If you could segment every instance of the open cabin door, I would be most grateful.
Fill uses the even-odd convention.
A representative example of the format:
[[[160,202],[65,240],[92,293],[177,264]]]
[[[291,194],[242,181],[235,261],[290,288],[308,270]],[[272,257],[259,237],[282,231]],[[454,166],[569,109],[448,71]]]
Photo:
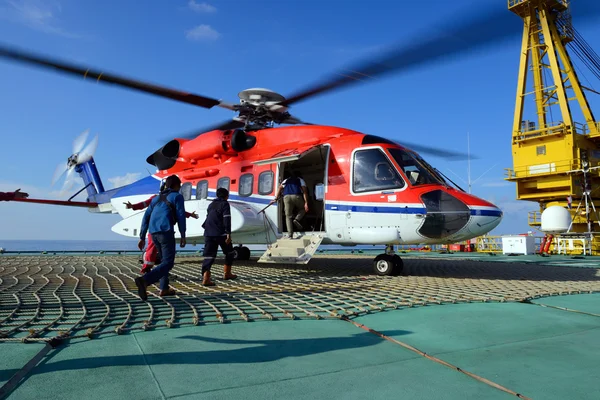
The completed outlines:
[[[278,262],[307,263],[317,250],[323,238],[325,230],[325,212],[327,168],[330,146],[326,145],[309,145],[286,150],[275,154],[267,160],[256,161],[256,165],[278,163],[278,178],[276,187],[278,188],[284,179],[288,178],[292,171],[296,171],[306,183],[308,194],[308,204],[309,210],[300,221],[302,229],[293,226],[294,234],[303,236],[295,239],[279,239],[261,258],[258,262]],[[278,233],[288,233],[286,221],[284,202],[282,198],[278,204],[278,214],[277,223]],[[300,210],[294,210],[296,214]]]

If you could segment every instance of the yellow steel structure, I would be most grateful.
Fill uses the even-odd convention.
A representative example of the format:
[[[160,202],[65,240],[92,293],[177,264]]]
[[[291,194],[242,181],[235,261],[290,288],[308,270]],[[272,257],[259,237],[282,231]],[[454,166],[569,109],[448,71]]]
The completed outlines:
[[[516,195],[518,200],[534,201],[539,203],[539,212],[530,213],[529,222],[531,227],[540,227],[540,214],[546,207],[554,205],[566,206],[571,195],[573,224],[570,232],[588,232],[588,226],[593,226],[597,219],[591,203],[587,209],[583,198],[583,207],[576,211],[583,197],[583,173],[581,169],[585,167],[589,185],[593,188],[600,187],[600,178],[596,169],[587,171],[588,167],[599,166],[600,125],[595,119],[580,82],[566,48],[566,44],[573,40],[573,35],[568,0],[508,0],[508,9],[523,19],[524,26],[523,31],[512,139],[513,168],[508,170],[506,179],[516,183]],[[531,105],[535,111],[534,121],[524,120],[526,98],[532,98]],[[592,236],[592,254],[600,254],[600,232],[597,237]],[[600,202],[593,201],[594,206],[600,211]],[[534,75],[532,79],[528,90],[528,75]]]

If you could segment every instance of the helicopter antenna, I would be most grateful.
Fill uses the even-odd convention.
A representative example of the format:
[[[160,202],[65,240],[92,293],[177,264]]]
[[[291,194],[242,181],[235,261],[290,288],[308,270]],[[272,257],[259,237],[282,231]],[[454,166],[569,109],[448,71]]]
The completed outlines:
[[[468,193],[471,194],[471,190],[472,184],[471,179],[470,160],[470,142],[469,133],[467,130],[467,160],[468,178],[467,176],[468,182]]]

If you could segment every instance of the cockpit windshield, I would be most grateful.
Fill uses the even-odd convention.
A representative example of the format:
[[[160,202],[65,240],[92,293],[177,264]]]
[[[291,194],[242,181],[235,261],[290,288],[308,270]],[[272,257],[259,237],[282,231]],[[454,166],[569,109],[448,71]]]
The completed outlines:
[[[414,186],[429,184],[438,184],[447,185],[443,178],[427,163],[421,158],[401,149],[395,148],[388,148],[387,150],[398,164],[407,177],[410,183]]]

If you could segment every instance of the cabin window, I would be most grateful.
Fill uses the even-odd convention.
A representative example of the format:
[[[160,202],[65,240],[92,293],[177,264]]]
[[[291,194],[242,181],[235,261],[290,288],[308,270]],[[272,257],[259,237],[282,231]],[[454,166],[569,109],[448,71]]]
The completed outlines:
[[[250,173],[249,174],[245,174],[240,177],[239,182],[239,187],[238,192],[240,196],[242,196],[246,197],[251,195],[253,190],[253,183],[254,175]]]
[[[217,189],[222,188],[224,188],[228,190],[229,192],[230,186],[230,178],[228,177],[222,177],[224,178],[220,178],[217,182]]]
[[[380,149],[358,150],[354,155],[353,172],[353,191],[357,193],[386,190],[399,189],[404,187],[405,183],[386,156]]]
[[[445,184],[445,182],[433,168],[421,158],[408,152],[398,148],[389,148],[388,150],[391,155],[398,164],[408,179],[410,183],[414,186],[426,184]]]
[[[197,183],[196,192],[196,199],[206,199],[208,196],[208,182],[207,180],[203,180]]]
[[[265,171],[260,173],[259,177],[258,194],[263,195],[268,195],[272,193],[273,189],[274,177],[274,173],[271,171]]]
[[[184,201],[187,201],[191,199],[192,191],[192,185],[190,182],[186,182],[181,185],[180,192],[182,195],[184,199]]]

